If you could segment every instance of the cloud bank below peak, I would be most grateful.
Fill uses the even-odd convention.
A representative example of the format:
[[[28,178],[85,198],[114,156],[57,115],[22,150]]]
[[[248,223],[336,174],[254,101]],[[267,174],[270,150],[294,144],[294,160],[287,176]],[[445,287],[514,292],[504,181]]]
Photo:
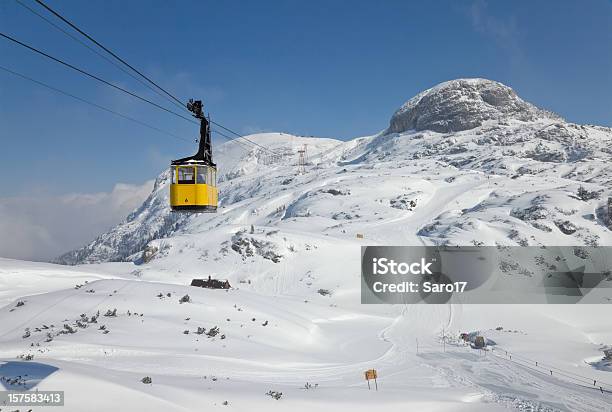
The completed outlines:
[[[81,246],[99,234],[119,223],[133,210],[141,204],[151,192],[154,181],[152,180],[140,185],[117,183],[110,192],[86,193],[73,193],[56,196],[24,196],[0,198],[0,257],[42,261],[49,260],[66,251]]]

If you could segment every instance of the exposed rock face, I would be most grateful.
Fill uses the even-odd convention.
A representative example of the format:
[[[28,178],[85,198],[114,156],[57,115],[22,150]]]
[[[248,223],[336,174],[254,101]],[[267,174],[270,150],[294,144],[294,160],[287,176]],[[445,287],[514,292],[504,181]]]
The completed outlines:
[[[549,117],[558,118],[554,114],[542,110],[524,101],[510,88],[498,82],[484,79],[459,79],[442,83],[417,95],[408,101],[399,109],[395,112],[391,119],[387,133],[400,133],[410,130],[430,130],[443,133],[454,132],[471,129],[480,126],[487,120],[506,120],[511,118],[525,121],[529,121],[543,117]]]

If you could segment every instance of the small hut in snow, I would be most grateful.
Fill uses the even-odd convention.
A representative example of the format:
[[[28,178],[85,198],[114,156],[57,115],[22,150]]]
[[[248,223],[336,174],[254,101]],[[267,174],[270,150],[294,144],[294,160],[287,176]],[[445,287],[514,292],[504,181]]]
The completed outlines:
[[[212,279],[209,274],[208,279],[192,279],[191,286],[213,289],[230,289],[231,286],[228,280],[223,281],[215,279]]]

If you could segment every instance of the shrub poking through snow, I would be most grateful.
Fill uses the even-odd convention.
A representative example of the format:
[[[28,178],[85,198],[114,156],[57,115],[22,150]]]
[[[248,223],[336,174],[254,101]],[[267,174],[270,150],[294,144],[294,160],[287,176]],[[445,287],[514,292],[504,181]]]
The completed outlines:
[[[330,194],[334,196],[342,196],[351,195],[350,190],[345,190],[339,189],[332,188],[325,190],[321,190],[322,193],[326,193]]]
[[[415,208],[416,208],[417,204],[416,200],[406,198],[406,197],[407,196],[403,195],[402,196],[398,196],[396,199],[392,199],[389,201],[390,207],[398,209],[406,210],[411,211]]]
[[[567,220],[564,221],[558,220],[554,222],[561,232],[567,235],[570,235],[576,232],[578,229],[571,221]]]
[[[115,308],[111,311],[109,308],[107,311],[104,315],[106,317],[116,317],[117,315],[117,309]]]
[[[143,250],[141,258],[143,263],[148,263],[152,260],[154,259],[155,255],[159,252],[159,248],[158,247],[149,245]]]
[[[577,196],[580,200],[585,201],[587,201],[600,198],[599,197],[601,192],[599,191],[590,191],[586,189],[582,186],[578,187]]]
[[[265,394],[271,397],[276,400],[280,400],[282,396],[282,392],[274,391],[270,390]]]
[[[240,231],[232,236],[232,240],[231,249],[240,254],[243,260],[254,257],[256,254],[275,263],[279,263],[283,256],[284,255],[279,254],[277,246],[271,242],[257,239],[253,237],[249,237],[245,235],[245,231]]]
[[[209,337],[214,337],[218,335],[220,331],[218,327],[216,326],[212,328],[211,328],[208,333],[205,334]]]
[[[332,292],[330,290],[326,289],[318,289],[318,293],[323,296],[331,296],[332,294]]]
[[[20,307],[25,305],[24,301],[21,301],[21,300],[17,302],[16,307]]]
[[[147,376],[146,376],[141,379],[141,381],[142,383],[147,384],[152,384],[152,381],[151,377]]]
[[[180,304],[184,303],[188,303],[192,301],[191,300],[189,296],[189,295],[185,294],[187,295],[185,295],[181,298],[180,298],[179,302]]]

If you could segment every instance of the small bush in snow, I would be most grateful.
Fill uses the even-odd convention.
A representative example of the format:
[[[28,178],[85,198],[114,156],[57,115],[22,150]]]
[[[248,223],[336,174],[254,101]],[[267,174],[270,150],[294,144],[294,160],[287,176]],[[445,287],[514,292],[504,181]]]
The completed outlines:
[[[76,329],[72,328],[70,325],[66,324],[64,324],[63,327],[64,329],[59,333],[68,334],[72,334],[76,333]]]
[[[584,201],[588,201],[594,199],[598,199],[600,195],[601,191],[589,191],[582,186],[580,186],[577,192],[577,196],[580,200]]]
[[[189,296],[190,295],[184,295],[179,301],[180,304],[185,303],[189,303],[191,300]]]
[[[563,221],[559,220],[558,220],[554,222],[561,232],[567,235],[570,235],[576,232],[579,229],[573,223],[568,220]]]
[[[579,258],[587,260],[590,256],[587,250],[583,248],[579,247],[574,247],[573,250],[574,255]]]
[[[209,337],[214,337],[218,335],[220,331],[218,327],[216,326],[212,328],[211,328],[208,333],[205,334]]]
[[[548,233],[552,232],[552,229],[546,225],[535,222],[531,222],[531,225],[537,229],[542,230],[540,231],[548,232]]]
[[[276,400],[280,400],[282,396],[282,392],[274,391],[270,390],[265,394],[271,397]]]
[[[16,307],[20,307],[25,305],[24,301],[18,301],[16,305]]]
[[[145,384],[152,384],[152,380],[151,377],[147,376],[141,379],[141,382]]]
[[[331,296],[332,294],[332,292],[330,290],[326,289],[318,289],[318,293],[323,296]]]
[[[149,263],[155,256],[158,253],[159,249],[158,247],[149,245],[144,249],[142,253],[141,258],[144,263]]]
[[[117,310],[116,308],[111,311],[109,308],[107,311],[104,315],[106,317],[116,317],[117,315]]]

